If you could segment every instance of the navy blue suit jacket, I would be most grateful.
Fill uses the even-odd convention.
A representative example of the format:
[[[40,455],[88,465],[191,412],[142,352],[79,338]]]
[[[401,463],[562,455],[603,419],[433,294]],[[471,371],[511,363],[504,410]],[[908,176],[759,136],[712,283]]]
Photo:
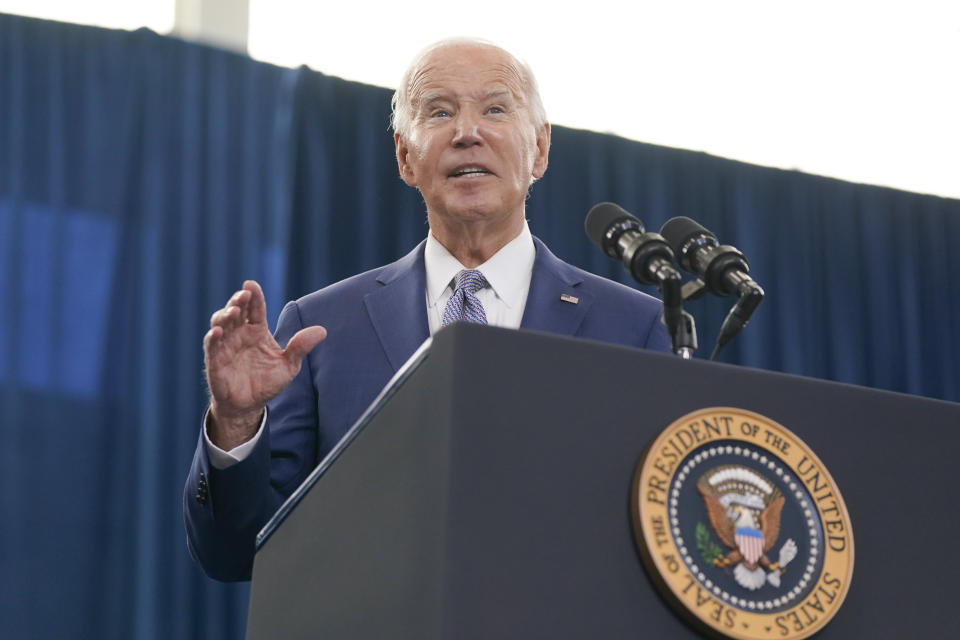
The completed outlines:
[[[318,324],[327,327],[328,337],[307,355],[297,377],[268,406],[267,427],[248,459],[223,470],[212,468],[201,435],[184,491],[184,511],[190,551],[209,576],[222,580],[250,579],[256,533],[344,435],[401,366],[429,336],[425,299],[423,243],[399,261],[345,280],[287,304],[279,317],[276,338],[281,345],[303,327]],[[521,328],[669,352],[670,340],[660,318],[660,301],[633,289],[586,272],[559,260],[536,238],[536,256]],[[577,305],[560,299],[564,293],[579,299]]]

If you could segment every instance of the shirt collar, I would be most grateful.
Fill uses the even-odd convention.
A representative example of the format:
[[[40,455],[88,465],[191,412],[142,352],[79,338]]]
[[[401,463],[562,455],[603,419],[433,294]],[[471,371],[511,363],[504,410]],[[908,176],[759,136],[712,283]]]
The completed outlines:
[[[476,267],[484,276],[497,297],[510,309],[521,303],[521,298],[526,288],[523,274],[529,280],[535,258],[536,251],[528,225],[525,220],[523,227],[519,235],[508,243],[484,263]],[[432,235],[428,234],[424,254],[428,302],[430,306],[434,306],[452,282],[458,272],[466,268],[441,244]]]

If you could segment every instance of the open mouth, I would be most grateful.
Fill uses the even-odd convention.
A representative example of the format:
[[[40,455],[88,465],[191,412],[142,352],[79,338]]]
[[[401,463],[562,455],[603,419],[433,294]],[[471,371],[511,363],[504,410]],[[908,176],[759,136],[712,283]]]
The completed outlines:
[[[481,166],[475,165],[467,165],[458,167],[450,173],[448,177],[455,178],[469,178],[493,175],[492,172]]]

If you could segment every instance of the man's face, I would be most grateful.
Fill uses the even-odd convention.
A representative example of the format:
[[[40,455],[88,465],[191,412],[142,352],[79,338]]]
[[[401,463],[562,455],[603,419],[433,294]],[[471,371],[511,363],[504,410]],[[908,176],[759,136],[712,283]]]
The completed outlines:
[[[536,131],[519,78],[503,52],[493,48],[474,45],[444,47],[432,54],[414,77],[411,90],[413,117],[406,139],[395,134],[396,151],[400,173],[406,184],[419,188],[425,201],[431,226],[478,220],[504,224],[518,224],[523,218],[526,193],[533,179],[541,177],[546,170],[549,145],[549,124]]]

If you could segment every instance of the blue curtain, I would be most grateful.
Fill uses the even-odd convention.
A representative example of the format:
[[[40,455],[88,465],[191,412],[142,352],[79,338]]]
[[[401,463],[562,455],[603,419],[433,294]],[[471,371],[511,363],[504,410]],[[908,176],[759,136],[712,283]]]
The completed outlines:
[[[248,590],[207,580],[188,557],[181,520],[181,492],[205,403],[200,344],[211,314],[246,277],[261,281],[274,318],[285,300],[396,258],[426,236],[423,202],[398,178],[388,124],[389,92],[300,69],[285,69],[144,31],[121,32],[0,15],[0,455],[0,638],[237,638],[243,635]],[[527,212],[532,229],[562,258],[629,284],[625,271],[590,245],[581,231],[584,214],[598,200],[617,200],[656,229],[669,217],[688,214],[746,253],[768,296],[745,333],[722,354],[725,361],[947,399],[960,400],[960,278],[960,258],[951,246],[960,239],[960,202],[764,168],[557,126],[548,174],[533,188]],[[698,319],[702,356],[708,353],[730,301],[706,298],[687,305]]]

